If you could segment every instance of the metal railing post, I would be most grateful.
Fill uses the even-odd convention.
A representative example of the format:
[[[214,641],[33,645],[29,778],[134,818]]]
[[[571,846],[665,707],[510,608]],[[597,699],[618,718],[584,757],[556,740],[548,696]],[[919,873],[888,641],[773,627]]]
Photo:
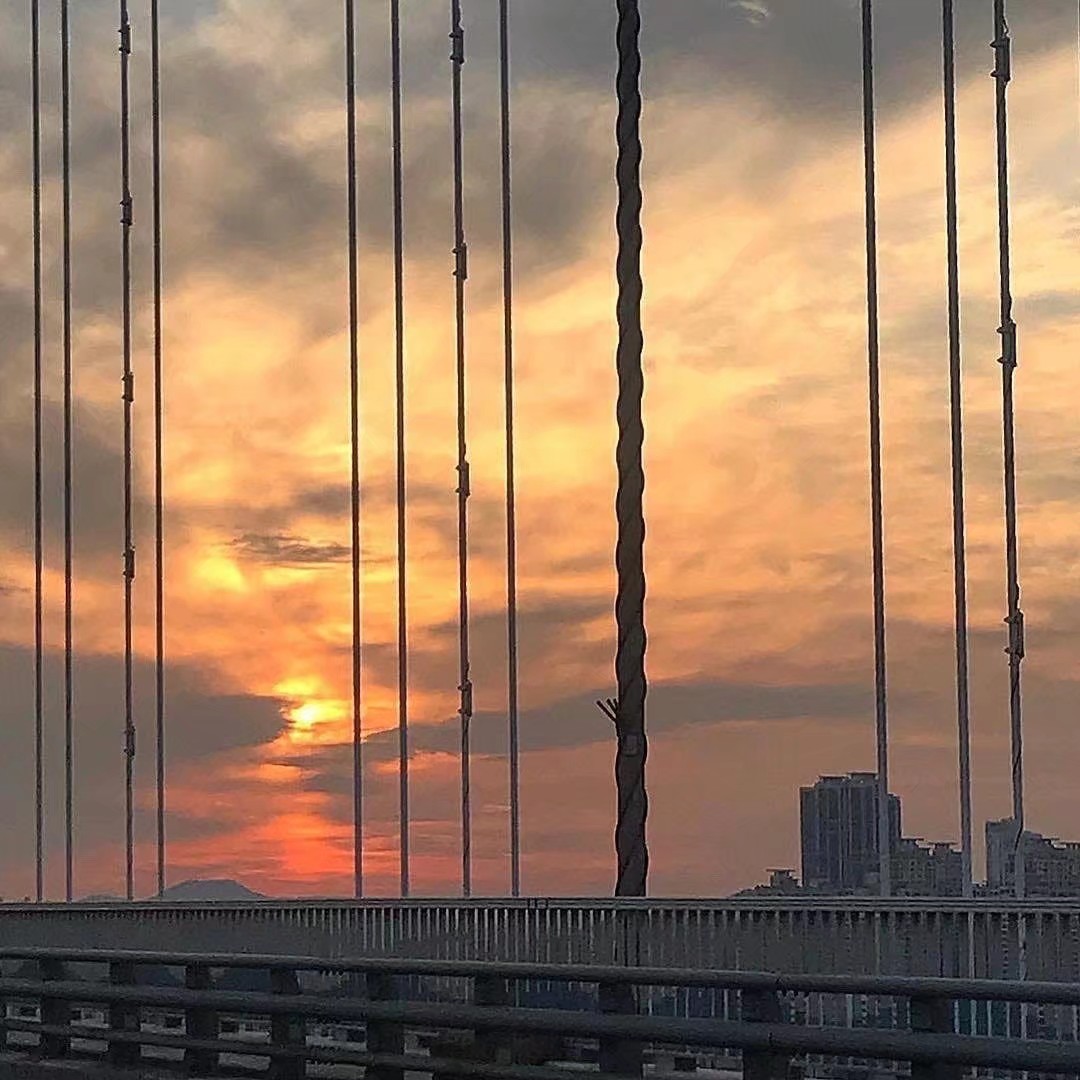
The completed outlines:
[[[307,1026],[304,1017],[288,1013],[275,1013],[271,1018],[270,1027],[271,1043],[274,1048],[288,1052],[272,1059],[270,1073],[272,1080],[302,1080],[306,1071]],[[270,972],[271,990],[274,995],[297,996],[301,993],[297,971],[286,968],[272,968]]]
[[[627,1076],[641,1077],[643,1071],[643,1045],[640,1041],[621,1038],[601,1038],[599,1042],[599,1064],[601,1071]],[[605,1015],[633,1015],[637,1013],[637,998],[633,987],[623,983],[600,983],[599,988],[599,1002],[600,1012]]]
[[[789,1074],[791,1061],[790,1055],[772,1051],[743,1050],[743,1080],[786,1080]],[[741,996],[741,1010],[742,1020],[747,1023],[778,1024],[783,1022],[783,1012],[779,993],[772,990],[743,990]]]
[[[370,1053],[402,1055],[405,1050],[405,1032],[403,1024],[369,1019],[366,1024],[366,1048]],[[369,972],[366,976],[367,999],[373,1002],[397,1000],[397,996],[394,976],[381,972]],[[404,1072],[400,1067],[380,1065],[366,1068],[365,1074],[366,1080],[403,1080]]]
[[[486,1063],[509,1064],[513,1059],[513,1035],[501,1032],[485,1032],[479,1031],[474,1034],[477,1060]],[[495,976],[483,975],[473,979],[473,1001],[475,1005],[485,1007],[504,1007],[510,1004],[509,986],[506,980]]]
[[[188,1038],[202,1040],[219,1038],[219,1017],[212,1007],[193,1005],[185,1010],[185,1030]],[[213,1075],[218,1070],[218,1054],[214,1051],[190,1047],[184,1051],[184,1062],[189,1073],[201,1076]],[[202,964],[190,964],[185,969],[185,986],[190,991],[210,991],[213,986],[212,970]]]
[[[71,1020],[70,1002],[63,998],[53,998],[44,993],[40,1000],[40,1018],[42,1024],[52,1027],[69,1027]],[[43,1058],[65,1058],[70,1052],[70,1035],[56,1033],[43,1033],[39,1040],[39,1051]],[[39,961],[39,969],[42,980],[46,982],[64,981],[66,973],[64,964],[60,961],[49,959]]]
[[[141,1010],[139,1005],[126,1002],[113,1002],[108,1007],[108,1023],[110,1032],[137,1033],[141,1031]],[[110,1064],[119,1067],[130,1067],[138,1064],[141,1057],[141,1046],[138,1042],[116,1041],[110,1039],[108,1043],[108,1056]],[[113,962],[109,964],[109,980],[111,985],[134,987],[136,982],[136,966],[129,962]]]
[[[910,1025],[913,1033],[927,1033],[954,1034],[953,1001],[947,998],[923,997],[913,997],[910,1001]],[[912,1080],[960,1080],[963,1074],[962,1066],[930,1062],[913,1062],[911,1068]]]

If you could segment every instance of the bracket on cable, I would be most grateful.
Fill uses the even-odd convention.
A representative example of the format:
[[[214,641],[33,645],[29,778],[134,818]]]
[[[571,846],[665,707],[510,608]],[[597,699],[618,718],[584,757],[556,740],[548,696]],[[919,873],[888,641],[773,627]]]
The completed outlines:
[[[136,733],[133,725],[130,725],[125,728],[125,734],[124,755],[130,759],[134,759],[136,755]]]
[[[463,241],[461,244],[453,249],[455,260],[454,276],[462,281],[468,280],[468,248],[467,243]]]
[[[617,699],[610,698],[596,701],[596,705],[600,710],[615,726],[617,735],[619,751],[628,756],[638,756],[641,752],[641,737],[635,732],[626,732],[622,730]]]
[[[458,474],[459,481],[456,493],[466,498],[471,497],[471,473],[470,466],[468,461],[464,461],[455,467]]]
[[[468,720],[472,718],[473,714],[473,684],[471,679],[467,678],[458,688],[461,695],[461,704],[459,710],[459,714],[463,719]]]
[[[451,51],[450,58],[453,63],[460,65],[465,64],[465,40],[464,29],[459,27],[452,31],[449,35],[451,43]]]
[[[122,401],[129,403],[134,403],[134,372],[128,372],[123,375],[122,380],[123,391],[122,392]]]
[[[121,209],[121,223],[125,228],[129,228],[133,226],[134,222],[133,199],[130,193],[126,193],[120,203]]]
[[[1009,644],[1005,650],[1006,654],[1018,660],[1022,660],[1025,655],[1025,622],[1024,613],[1018,608],[1015,617],[1006,617],[1004,621],[1009,629]]]
[[[125,22],[119,29],[119,35],[120,39],[119,52],[122,54],[130,55],[132,51],[132,41],[131,26],[129,22]]]
[[[1002,354],[998,361],[1010,371],[1016,368],[1018,352],[1017,345],[1017,325],[1010,317],[997,330],[1002,339]]]
[[[129,547],[124,552],[124,566],[123,575],[126,580],[133,581],[136,575],[136,556],[134,547]]]
[[[1007,24],[1003,24],[1003,33],[990,43],[995,52],[995,67],[991,77],[1007,83],[1011,81],[1011,39]]]

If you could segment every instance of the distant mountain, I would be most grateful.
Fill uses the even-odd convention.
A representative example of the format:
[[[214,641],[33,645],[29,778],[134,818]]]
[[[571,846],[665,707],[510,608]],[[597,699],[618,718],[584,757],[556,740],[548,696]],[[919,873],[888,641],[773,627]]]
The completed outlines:
[[[228,902],[267,899],[264,895],[250,889],[238,882],[230,879],[192,879],[169,887],[155,899],[167,902]]]

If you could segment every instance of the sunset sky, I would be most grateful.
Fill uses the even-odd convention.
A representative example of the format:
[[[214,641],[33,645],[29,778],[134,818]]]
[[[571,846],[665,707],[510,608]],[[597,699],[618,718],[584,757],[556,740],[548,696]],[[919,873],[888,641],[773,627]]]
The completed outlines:
[[[722,895],[760,880],[768,866],[798,866],[797,788],[822,774],[874,768],[858,4],[854,0],[643,0],[651,892]],[[351,889],[349,434],[342,9],[338,0],[169,0],[163,5],[169,877],[234,877],[263,892],[343,895]],[[614,5],[603,0],[513,0],[515,245],[524,872],[526,892],[603,895],[612,889],[613,731],[592,701],[612,693],[614,651]],[[957,839],[939,3],[936,0],[879,0],[879,191],[892,787],[904,800],[905,833]],[[1024,670],[1030,826],[1080,840],[1080,111],[1075,0],[1013,0],[1014,80],[1011,93],[1022,577],[1030,657]],[[405,0],[407,415],[414,891],[451,895],[459,888],[454,382],[448,3]],[[120,892],[124,883],[118,73],[115,2],[79,0],[73,6],[77,894]],[[475,892],[507,891],[505,523],[496,0],[464,0],[475,757]],[[991,4],[958,0],[961,230],[977,866],[984,820],[1009,813]],[[0,11],[0,896],[33,891],[32,371],[28,3]],[[387,3],[359,0],[360,152],[367,878],[374,893],[398,889],[394,399]],[[149,36],[146,0],[134,0],[138,893],[153,891],[153,482],[150,307]],[[48,894],[63,892],[58,3],[44,0]]]

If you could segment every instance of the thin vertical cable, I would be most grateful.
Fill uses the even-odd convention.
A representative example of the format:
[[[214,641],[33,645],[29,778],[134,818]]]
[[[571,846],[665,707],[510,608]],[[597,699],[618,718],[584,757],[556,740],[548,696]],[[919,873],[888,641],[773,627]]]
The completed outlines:
[[[963,400],[961,342],[958,231],[955,31],[954,0],[943,0],[943,67],[945,146],[946,226],[947,240],[949,353],[954,577],[956,681],[959,769],[959,794],[963,889],[964,897],[973,896],[970,745],[969,666],[963,432]]]
[[[518,898],[521,892],[520,780],[518,682],[517,542],[516,519],[514,401],[513,264],[509,0],[500,0],[500,72],[503,264],[505,428],[506,477],[508,683],[509,786],[511,859],[511,895]]]
[[[133,663],[132,640],[133,614],[133,587],[135,575],[135,551],[133,543],[132,502],[132,409],[134,398],[134,379],[132,367],[131,314],[131,232],[133,225],[133,203],[130,187],[130,104],[129,65],[131,49],[131,32],[127,0],[120,0],[120,129],[122,198],[121,203],[122,248],[121,257],[122,292],[123,410],[123,508],[124,530],[123,572],[124,590],[124,676],[125,840],[126,897],[130,902],[134,897],[134,787],[135,729],[133,710]]]
[[[466,372],[465,287],[468,274],[464,218],[464,198],[461,69],[466,59],[460,0],[451,0],[452,128],[453,142],[455,322],[456,330],[458,485],[459,625],[459,675],[461,748],[462,889],[465,897],[470,896],[472,883],[471,852],[470,730],[473,711],[473,689],[470,673],[468,552],[468,501],[470,494],[470,476],[466,442]]]
[[[642,398],[644,394],[641,255],[643,240],[641,219],[643,200],[642,186],[640,13],[637,0],[617,0],[617,152],[616,177],[618,190],[617,225],[618,253],[616,262],[618,342],[616,362],[619,389],[617,407],[618,437],[616,456],[618,479],[616,510],[618,531],[616,551],[617,593],[615,608],[617,628],[616,678],[618,695],[615,716],[617,733],[616,776],[618,806],[615,836],[617,863],[616,896],[645,896],[649,861],[646,837],[648,805],[645,774],[647,754],[645,714],[647,687],[645,664],[647,640],[644,616],[646,585],[644,562],[645,529]]]
[[[43,324],[42,315],[42,174],[41,141],[40,42],[40,0],[31,0],[32,142],[34,321],[33,399],[34,425],[34,546],[35,570],[34,615],[35,651],[35,705],[34,709],[35,771],[35,894],[38,903],[44,899],[44,769],[43,752],[43,550],[42,383]]]
[[[953,0],[943,0],[943,51],[948,282],[951,434],[956,673],[960,793],[960,814],[964,896],[972,896],[972,825],[970,747],[969,662],[966,560],[960,313],[958,246],[958,201],[957,197],[955,25]]]
[[[349,294],[351,478],[352,719],[353,727],[354,873],[354,895],[359,898],[363,893],[363,784],[361,696],[362,692],[361,638],[360,461],[358,257],[356,71],[355,15],[354,0],[345,0],[346,105],[347,113],[348,284]]]
[[[1007,590],[1007,613],[1009,672],[1009,703],[1011,738],[1013,813],[1015,825],[1015,885],[1018,899],[1025,895],[1024,834],[1024,795],[1021,667],[1025,652],[1024,618],[1020,603],[1015,455],[1014,396],[1013,391],[1014,373],[1018,363],[1017,328],[1012,315],[1008,127],[1008,86],[1011,79],[1011,39],[1007,21],[1005,0],[994,0],[995,35],[992,45],[995,53],[996,127],[1000,309],[999,334],[1002,340],[1002,352],[999,360],[1002,372],[1003,464]]]
[[[405,407],[404,229],[403,163],[402,148],[402,97],[400,0],[390,0],[391,23],[394,267],[397,490],[398,684],[400,891],[403,898],[410,895],[410,812],[409,808],[408,689],[407,525],[407,476]]]
[[[162,157],[159,7],[158,0],[151,0],[150,13],[151,28],[153,261],[154,442],[155,554],[155,674],[156,792],[157,891],[160,896],[166,888],[166,816],[164,666],[165,662],[164,635],[164,584],[165,562],[164,542],[163,405],[163,308],[162,285],[163,268],[162,183],[161,177]]]
[[[73,642],[72,606],[73,596],[72,461],[72,309],[71,236],[70,41],[69,0],[61,0],[60,9],[61,32],[62,222],[63,304],[62,315],[63,363],[63,477],[64,557],[64,700],[65,732],[65,900],[72,901],[74,886],[74,856],[73,813],[74,801]]]
[[[891,838],[889,804],[889,771],[887,714],[883,499],[880,386],[880,351],[877,244],[873,0],[862,0],[862,44],[867,298],[870,461],[874,628],[879,876],[881,896],[889,896],[891,891]]]

